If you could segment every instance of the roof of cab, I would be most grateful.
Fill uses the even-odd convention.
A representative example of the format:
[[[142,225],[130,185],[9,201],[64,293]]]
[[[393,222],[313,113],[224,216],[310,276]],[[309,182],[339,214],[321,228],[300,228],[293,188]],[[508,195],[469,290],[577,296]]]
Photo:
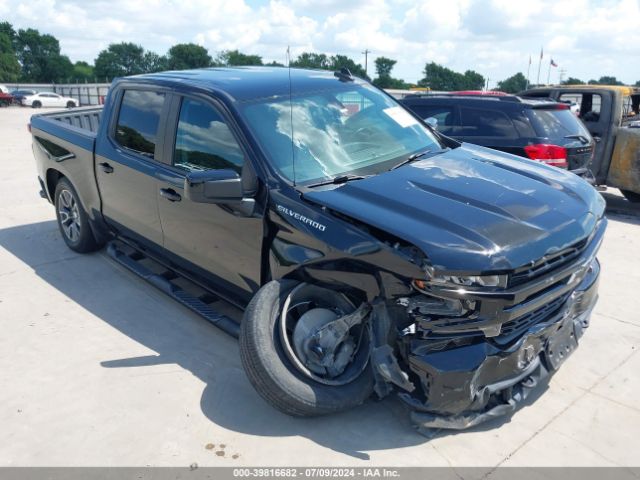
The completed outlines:
[[[262,67],[219,67],[189,70],[170,71],[132,76],[123,80],[131,80],[156,81],[170,83],[178,87],[182,85],[187,86],[191,85],[206,89],[225,93],[236,101],[243,101],[283,95],[289,95],[290,89],[289,78],[291,78],[291,85],[296,92],[307,91],[317,91],[341,83],[332,71],[260,66]],[[356,84],[363,81],[354,77]]]

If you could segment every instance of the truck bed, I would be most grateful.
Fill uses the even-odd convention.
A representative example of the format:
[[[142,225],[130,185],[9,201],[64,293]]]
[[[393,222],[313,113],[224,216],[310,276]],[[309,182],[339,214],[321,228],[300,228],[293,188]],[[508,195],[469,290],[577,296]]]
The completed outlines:
[[[100,122],[103,107],[89,107],[85,108],[62,111],[38,115],[38,118],[58,121],[76,127],[80,129],[87,130],[93,133],[97,132]]]

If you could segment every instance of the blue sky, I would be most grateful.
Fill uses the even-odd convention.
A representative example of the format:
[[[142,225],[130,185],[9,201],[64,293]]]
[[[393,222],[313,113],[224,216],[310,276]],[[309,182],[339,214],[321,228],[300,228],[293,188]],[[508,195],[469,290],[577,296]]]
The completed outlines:
[[[31,27],[54,35],[60,40],[63,52],[73,60],[93,61],[99,52],[113,42],[132,41],[163,55],[176,42],[194,42],[205,46],[212,55],[221,50],[234,49],[262,55],[264,59],[284,62],[287,45],[291,45],[293,55],[306,51],[345,54],[364,64],[363,49],[370,49],[369,72],[373,75],[373,60],[378,56],[388,56],[398,61],[393,74],[413,83],[421,78],[425,62],[434,61],[459,71],[473,69],[488,77],[492,86],[499,80],[520,71],[526,75],[530,54],[532,58],[531,79],[535,82],[541,45],[545,53],[540,80],[545,81],[551,56],[560,67],[551,69],[551,81],[557,81],[561,69],[568,75],[585,80],[611,74],[630,84],[640,80],[640,66],[637,61],[640,50],[640,0],[542,0],[523,3],[512,0],[270,0],[38,0],[0,0],[0,19],[10,21],[17,28]]]

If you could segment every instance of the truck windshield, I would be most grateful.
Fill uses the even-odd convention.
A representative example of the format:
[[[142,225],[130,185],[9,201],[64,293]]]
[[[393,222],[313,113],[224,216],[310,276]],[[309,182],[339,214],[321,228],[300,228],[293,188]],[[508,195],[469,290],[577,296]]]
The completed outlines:
[[[361,175],[374,174],[385,170],[414,153],[430,149],[438,149],[442,146],[433,134],[410,114],[385,94],[366,84],[340,83],[331,89],[289,95],[249,102],[241,106],[241,112],[269,159],[282,175],[295,184],[309,184],[349,174]]]

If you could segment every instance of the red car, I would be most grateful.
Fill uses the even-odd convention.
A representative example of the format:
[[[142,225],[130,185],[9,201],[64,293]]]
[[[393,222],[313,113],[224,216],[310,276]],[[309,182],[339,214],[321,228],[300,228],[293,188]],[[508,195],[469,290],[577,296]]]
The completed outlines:
[[[0,107],[8,106],[11,105],[11,104],[13,100],[13,96],[7,93],[0,92]]]

